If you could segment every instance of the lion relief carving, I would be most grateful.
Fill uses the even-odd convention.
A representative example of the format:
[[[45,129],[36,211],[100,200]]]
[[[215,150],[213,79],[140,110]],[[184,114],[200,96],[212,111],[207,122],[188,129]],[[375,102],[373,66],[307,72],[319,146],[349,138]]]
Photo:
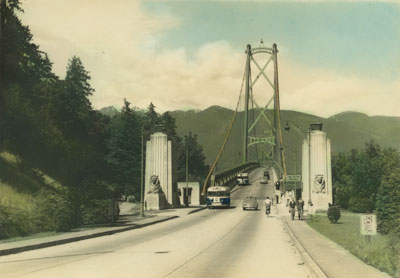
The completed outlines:
[[[152,175],[150,178],[149,185],[149,189],[148,193],[151,193],[156,194],[162,192],[163,192],[160,183],[160,181],[157,175]]]
[[[326,193],[326,182],[323,175],[319,174],[320,175],[316,175],[314,179],[314,183],[313,192],[318,193]]]

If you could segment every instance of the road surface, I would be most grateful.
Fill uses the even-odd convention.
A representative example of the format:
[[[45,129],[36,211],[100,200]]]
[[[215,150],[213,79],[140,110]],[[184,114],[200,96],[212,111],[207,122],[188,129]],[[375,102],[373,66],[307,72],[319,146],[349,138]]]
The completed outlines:
[[[292,244],[273,208],[271,217],[267,218],[263,206],[263,199],[267,196],[273,197],[274,191],[273,180],[268,185],[259,184],[258,180],[263,173],[263,169],[257,169],[250,174],[251,186],[236,187],[232,195],[232,208],[207,210],[148,227],[117,234],[6,256],[0,257],[0,277],[97,277],[138,277],[143,278],[180,277],[184,278],[197,277],[241,278],[258,277],[309,277],[307,270]],[[260,211],[242,211],[241,200],[249,194],[258,197]]]

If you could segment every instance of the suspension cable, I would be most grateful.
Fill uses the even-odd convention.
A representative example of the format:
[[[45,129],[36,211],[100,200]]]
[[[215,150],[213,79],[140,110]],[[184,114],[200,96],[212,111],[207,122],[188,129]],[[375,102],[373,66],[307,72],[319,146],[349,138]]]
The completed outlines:
[[[219,160],[224,150],[225,146],[230,134],[233,125],[236,118],[240,102],[242,95],[243,88],[245,77],[245,70],[244,72],[241,87],[238,101],[236,107],[235,111],[232,118],[229,126],[226,133],[223,143],[220,148],[216,158],[210,169],[208,174],[204,182],[202,192],[201,194],[204,195],[209,179],[215,168],[217,163]]]

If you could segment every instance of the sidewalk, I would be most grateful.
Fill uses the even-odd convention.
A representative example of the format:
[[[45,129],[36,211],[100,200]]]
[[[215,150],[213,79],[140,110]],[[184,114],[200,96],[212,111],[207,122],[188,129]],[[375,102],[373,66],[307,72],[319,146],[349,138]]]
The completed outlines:
[[[345,249],[308,226],[306,222],[297,220],[292,221],[290,217],[289,210],[284,204],[279,204],[277,207],[278,212],[290,235],[295,243],[298,250],[315,277],[344,278],[356,278],[360,277],[367,278],[391,277],[389,275],[380,271],[373,267],[366,264]]]
[[[141,217],[137,214],[131,215],[121,215],[117,223],[112,226],[92,227],[84,227],[76,229],[72,232],[62,233],[58,235],[36,238],[5,243],[0,243],[0,256],[18,253],[26,251],[38,249],[83,240],[117,233],[148,226],[170,220],[176,218],[191,214],[206,208],[206,206],[198,206],[194,207],[170,209],[159,211],[147,211],[145,217]]]

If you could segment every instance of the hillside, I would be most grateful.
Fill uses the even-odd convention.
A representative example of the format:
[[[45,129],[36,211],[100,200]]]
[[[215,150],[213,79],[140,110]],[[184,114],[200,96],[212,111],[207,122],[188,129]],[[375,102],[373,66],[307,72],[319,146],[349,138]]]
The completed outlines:
[[[348,151],[354,148],[362,148],[366,142],[372,139],[381,146],[390,147],[400,150],[400,117],[369,116],[358,112],[344,112],[328,118],[324,118],[299,112],[287,110],[281,111],[281,121],[283,127],[287,121],[291,127],[290,132],[284,132],[284,145],[292,150],[296,147],[299,153],[298,158],[298,163],[300,163],[300,154],[302,138],[307,135],[307,129],[310,123],[319,122],[323,122],[323,129],[327,134],[331,141],[333,153]],[[208,163],[212,163],[221,144],[228,125],[234,111],[229,109],[217,106],[212,106],[202,111],[173,111],[169,113],[176,119],[178,136],[183,136],[190,131],[198,136],[198,141],[203,147],[206,158]],[[292,168],[294,155],[290,151],[286,151],[289,171]]]

